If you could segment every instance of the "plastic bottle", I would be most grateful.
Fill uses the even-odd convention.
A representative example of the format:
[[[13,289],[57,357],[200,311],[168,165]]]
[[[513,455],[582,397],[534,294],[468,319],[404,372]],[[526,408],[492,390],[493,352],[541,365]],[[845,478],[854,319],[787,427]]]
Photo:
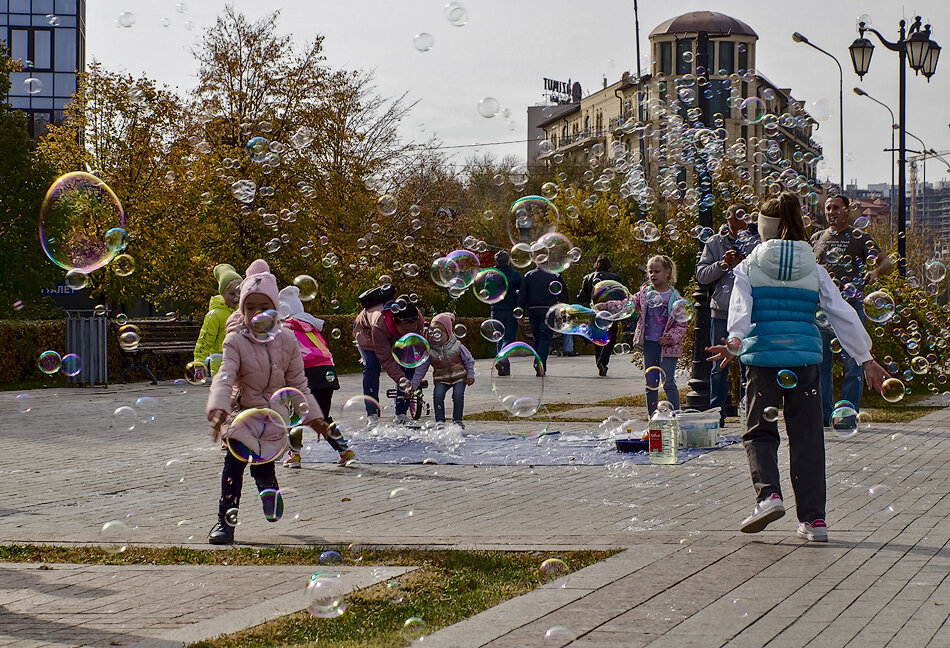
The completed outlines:
[[[651,464],[676,464],[679,441],[678,425],[671,411],[657,409],[650,421],[649,428],[649,455]]]

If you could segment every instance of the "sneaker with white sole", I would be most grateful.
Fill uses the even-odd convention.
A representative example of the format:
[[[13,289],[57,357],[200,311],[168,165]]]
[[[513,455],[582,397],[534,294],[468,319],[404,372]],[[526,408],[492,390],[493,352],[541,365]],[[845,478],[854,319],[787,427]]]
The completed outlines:
[[[817,519],[810,523],[806,522],[801,522],[798,527],[797,533],[798,537],[811,541],[824,542],[828,542],[828,533],[827,526],[824,520]]]
[[[758,502],[750,515],[741,522],[740,531],[744,533],[757,533],[762,531],[772,522],[779,519],[785,515],[784,505],[781,496],[776,493],[771,495],[768,499]]]
[[[344,452],[340,453],[340,457],[337,463],[338,466],[348,466],[352,464],[356,459],[354,451],[352,449],[348,449]]]
[[[287,458],[284,460],[282,465],[286,468],[299,469],[301,468],[301,457],[299,453],[292,451],[290,451]]]

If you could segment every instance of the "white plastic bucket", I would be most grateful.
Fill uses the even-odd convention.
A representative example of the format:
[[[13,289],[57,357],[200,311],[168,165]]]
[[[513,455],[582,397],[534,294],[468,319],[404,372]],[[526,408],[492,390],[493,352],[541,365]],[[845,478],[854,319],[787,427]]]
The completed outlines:
[[[720,413],[719,407],[701,412],[677,412],[674,417],[678,424],[680,439],[686,448],[712,448],[718,446]]]

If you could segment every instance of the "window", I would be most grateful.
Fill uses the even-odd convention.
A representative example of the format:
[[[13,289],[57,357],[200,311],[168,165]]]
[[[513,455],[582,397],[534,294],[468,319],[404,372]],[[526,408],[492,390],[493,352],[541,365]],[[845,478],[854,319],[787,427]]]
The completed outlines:
[[[731,112],[728,104],[729,92],[724,86],[723,80],[713,80],[709,82],[709,87],[713,92],[712,96],[709,100],[709,114],[714,115],[720,112],[725,120],[731,117]]]
[[[54,4],[53,0],[32,0],[32,14],[43,16],[54,13]]]
[[[29,14],[31,11],[30,0],[10,0],[9,5],[9,11],[13,13],[22,13]]]
[[[682,39],[676,41],[676,75],[692,74],[693,70],[693,63],[684,59],[684,54],[693,52],[693,39]]]
[[[719,41],[719,56],[718,69],[722,69],[726,71],[726,74],[731,74],[735,72],[734,47],[734,43],[731,41]]]
[[[749,53],[748,49],[752,45],[744,43],[740,43],[738,47],[738,65],[739,69],[747,70],[749,67]]]
[[[52,120],[52,114],[47,112],[37,112],[33,114],[31,137],[32,136],[35,140],[47,134],[48,128]]]
[[[32,60],[36,69],[40,69],[47,70],[52,68],[52,30],[36,29],[33,32],[33,55]]]
[[[567,125],[566,125],[562,127],[561,136],[562,144],[566,142],[568,139],[569,134],[569,130]]]
[[[11,57],[15,60],[25,61],[29,59],[29,34],[28,30],[22,29],[10,29],[10,39]]]
[[[74,15],[77,13],[76,0],[55,0],[55,14],[70,14]]]
[[[672,74],[672,43],[667,41],[659,43],[660,53],[660,72],[663,74]]]
[[[584,130],[585,134],[589,134],[590,130],[590,117],[591,116],[587,115],[584,118]]]
[[[55,46],[55,70],[61,72],[74,72],[77,68],[76,39],[76,31],[72,29],[61,29],[56,31]]]

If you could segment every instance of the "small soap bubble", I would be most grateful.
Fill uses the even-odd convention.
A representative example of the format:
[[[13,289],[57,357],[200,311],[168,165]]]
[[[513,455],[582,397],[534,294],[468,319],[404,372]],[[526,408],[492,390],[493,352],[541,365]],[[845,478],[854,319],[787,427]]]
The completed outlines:
[[[134,271],[135,262],[133,257],[127,254],[120,254],[114,258],[110,266],[115,274],[118,276],[123,277],[131,275]]]
[[[131,535],[131,529],[123,522],[119,520],[115,520],[105,523],[102,527],[99,534],[99,539],[102,544],[101,547],[106,553],[114,555],[123,553],[127,551],[129,547],[129,539]]]
[[[344,587],[340,574],[323,571],[313,574],[310,578],[306,592],[307,610],[314,616],[320,618],[333,618],[342,615],[347,607],[344,597]]]
[[[788,369],[782,369],[777,372],[776,379],[778,384],[785,389],[791,389],[797,386],[798,382],[798,377],[794,372]]]
[[[15,396],[15,401],[18,413],[27,414],[32,410],[32,398],[29,394],[23,393]]]
[[[770,422],[775,422],[779,417],[779,408],[770,406],[765,408],[762,415],[764,420]]]
[[[486,97],[478,102],[478,113],[485,118],[492,118],[497,115],[500,109],[500,103],[493,97]]]
[[[503,323],[494,319],[488,319],[483,321],[480,327],[480,333],[483,338],[491,342],[496,343],[504,337],[505,328]]]
[[[467,333],[467,328],[464,324],[458,323],[453,327],[453,331],[457,338],[464,338]]]
[[[225,523],[229,526],[234,527],[238,525],[239,517],[239,510],[237,507],[228,509],[225,513],[224,518]]]
[[[399,603],[403,602],[405,594],[401,582],[393,580],[387,583],[386,590],[387,597],[391,603]]]
[[[188,383],[192,385],[202,385],[208,380],[208,370],[203,361],[192,361],[187,363],[184,369],[184,376]]]
[[[316,281],[312,276],[305,274],[301,274],[294,278],[293,283],[299,290],[299,297],[302,302],[308,302],[316,298],[318,293],[318,286]]]
[[[330,334],[331,338],[335,340],[339,340],[342,336],[342,332],[339,328],[335,328],[331,330]]]
[[[413,45],[419,52],[426,52],[432,49],[434,45],[434,38],[430,33],[422,32],[417,34],[413,38]]]
[[[319,559],[320,564],[327,565],[337,565],[343,562],[342,556],[336,551],[332,550],[322,552]]]
[[[76,269],[68,271],[65,277],[65,283],[68,288],[73,291],[79,291],[86,287],[88,282],[88,278],[86,274],[80,270]]]
[[[135,409],[129,406],[120,406],[114,410],[113,417],[113,426],[118,429],[130,431],[134,429],[139,421],[139,417]]]
[[[71,377],[78,375],[81,371],[82,363],[79,355],[72,353],[62,357],[62,360],[60,370],[64,375]]]
[[[118,25],[125,28],[129,28],[133,26],[136,22],[136,17],[134,13],[130,12],[123,12],[118,15],[117,21]]]
[[[889,402],[895,403],[901,401],[905,395],[905,386],[903,382],[896,378],[888,378],[883,382],[881,390],[882,397]]]
[[[410,617],[403,623],[402,634],[407,641],[416,641],[421,639],[427,634],[427,625],[424,620],[418,617]]]
[[[38,367],[43,374],[51,375],[56,373],[60,370],[62,363],[62,358],[58,352],[49,350],[40,354],[38,362]]]

